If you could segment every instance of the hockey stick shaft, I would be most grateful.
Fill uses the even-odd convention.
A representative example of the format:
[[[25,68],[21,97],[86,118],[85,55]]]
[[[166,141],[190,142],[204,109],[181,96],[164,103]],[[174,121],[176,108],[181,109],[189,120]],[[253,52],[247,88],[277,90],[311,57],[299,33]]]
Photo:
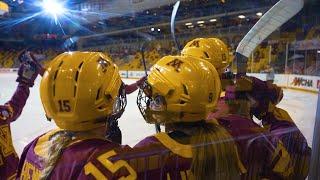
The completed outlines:
[[[140,51],[141,55],[144,68],[145,74],[145,76],[148,76],[147,71],[146,62],[144,54],[144,45],[143,43],[140,49]],[[156,133],[162,132],[161,131],[160,125],[156,123],[155,125]]]
[[[235,59],[237,63],[237,75],[245,75],[247,66],[247,60],[250,55],[257,46],[264,40],[273,32],[278,28],[285,23],[295,15],[303,8],[304,4],[304,0],[281,0],[274,5],[271,9],[267,11],[245,36],[241,41],[238,46],[236,50]]]
[[[171,27],[171,31],[172,37],[174,41],[176,47],[179,52],[180,52],[180,46],[176,38],[175,33],[175,23],[176,15],[180,5],[180,1],[177,1],[173,7],[173,9],[171,17],[171,24],[170,22]]]

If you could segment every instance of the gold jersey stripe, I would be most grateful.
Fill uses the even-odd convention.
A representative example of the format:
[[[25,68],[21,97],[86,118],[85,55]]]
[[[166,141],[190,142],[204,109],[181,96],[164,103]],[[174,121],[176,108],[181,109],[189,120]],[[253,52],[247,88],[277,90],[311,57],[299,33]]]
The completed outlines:
[[[164,146],[173,152],[173,153],[185,158],[192,158],[192,147],[189,145],[187,145],[181,144],[176,141],[170,137],[165,133],[159,133],[153,136],[158,139]]]

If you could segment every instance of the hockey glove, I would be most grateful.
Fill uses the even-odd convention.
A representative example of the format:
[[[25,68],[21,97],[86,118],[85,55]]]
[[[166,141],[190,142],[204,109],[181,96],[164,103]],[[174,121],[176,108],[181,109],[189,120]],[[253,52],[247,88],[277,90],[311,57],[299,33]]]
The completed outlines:
[[[20,63],[21,62],[18,72],[18,77],[16,81],[20,83],[24,84],[30,87],[33,87],[34,83],[35,80],[38,75],[42,69],[40,64],[34,59],[33,55],[29,52],[26,52],[19,56]]]

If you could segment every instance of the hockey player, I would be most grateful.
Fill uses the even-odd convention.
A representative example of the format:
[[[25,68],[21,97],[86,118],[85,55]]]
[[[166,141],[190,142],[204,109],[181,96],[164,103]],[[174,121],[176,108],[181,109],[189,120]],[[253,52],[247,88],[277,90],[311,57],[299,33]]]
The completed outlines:
[[[232,80],[233,78],[232,73],[226,71],[231,61],[229,54],[229,51],[227,46],[224,42],[217,38],[197,38],[188,42],[183,49],[181,53],[184,56],[189,56],[199,58],[206,60],[212,64],[216,68],[220,78],[223,92],[227,86],[233,84]],[[227,113],[227,108],[225,102],[223,98],[224,92],[221,94],[221,98],[218,102],[217,108],[216,108],[215,112],[210,113],[208,119],[210,119],[224,115]]]
[[[101,53],[87,52],[74,52],[70,53],[64,53],[58,56],[51,62],[44,75],[40,85],[40,96],[47,116],[53,119],[58,128],[50,131],[38,137],[26,146],[22,154],[18,170],[18,178],[23,179],[90,179],[94,178],[99,179],[112,179],[109,175],[102,174],[99,169],[104,168],[115,170],[124,167],[131,173],[130,177],[134,179],[136,176],[135,171],[124,161],[111,162],[108,159],[120,151],[120,145],[105,139],[106,125],[110,122],[115,120],[123,112],[126,101],[124,100],[125,96],[124,86],[121,80],[117,66],[110,61],[110,59]],[[107,151],[96,159],[92,160],[91,155],[101,150]]]
[[[308,145],[306,139],[296,125],[288,113],[288,112],[281,108],[277,107],[277,104],[282,100],[283,96],[282,89],[271,83],[264,81],[258,79],[253,77],[243,78],[241,81],[247,82],[244,84],[248,84],[254,91],[249,91],[248,95],[247,95],[251,102],[250,113],[262,121],[263,126],[269,131],[273,139],[272,140],[273,143],[280,143],[286,150],[290,156],[290,167],[283,176],[289,179],[304,179],[308,176],[310,158],[311,154],[311,149]]]
[[[310,156],[310,149],[307,145],[306,140],[291,119],[286,111],[277,107],[276,104],[279,103],[283,96],[282,89],[273,84],[255,78],[251,77],[238,79],[236,92],[240,88],[248,94],[250,92],[252,96],[248,96],[243,94],[235,100],[230,101],[230,96],[227,105],[223,96],[219,101],[217,110],[209,115],[208,119],[218,118],[220,124],[222,124],[235,138],[240,137],[247,137],[237,141],[242,155],[242,159],[248,170],[248,175],[250,178],[263,172],[257,162],[265,162],[260,159],[261,155],[253,153],[259,151],[261,145],[264,146],[270,142],[269,139],[265,139],[264,136],[260,137],[261,133],[269,133],[268,136],[274,136],[273,143],[279,142],[284,139],[286,147],[281,151],[277,151],[281,153],[285,151],[296,157],[303,157],[299,161],[292,158],[295,162],[292,167],[296,169],[294,173],[290,173],[286,169],[278,170],[277,175],[290,177],[299,179],[305,177],[307,173],[309,164],[307,163]],[[223,73],[224,69],[228,63],[228,51],[226,46],[221,40],[214,38],[197,38],[187,43],[182,52],[183,56],[190,56],[202,58],[208,61],[219,69],[220,75],[222,82],[223,89],[232,84],[233,76],[227,77],[229,73]],[[261,119],[264,125],[268,125],[270,129],[261,129],[257,124],[252,121],[252,114]],[[276,156],[275,149],[268,149],[263,153]],[[291,151],[296,147],[302,147],[303,150],[294,150],[300,152],[300,155],[296,155]],[[250,148],[246,147],[256,135],[261,138],[255,138],[257,143],[252,143]],[[281,137],[287,138],[280,138],[278,131],[287,131],[289,128],[293,131],[290,133],[282,133]],[[279,161],[272,161],[281,165],[287,158],[280,158]],[[268,170],[273,173],[273,168],[264,168],[264,171]],[[286,175],[282,174],[278,171],[286,171]],[[295,142],[292,137],[296,137]],[[239,82],[243,83],[240,87]],[[251,152],[246,154],[242,152]],[[229,102],[237,102],[235,104]],[[281,146],[274,145],[279,148]],[[248,154],[252,157],[247,157]],[[250,82],[246,80],[251,79]]]
[[[205,121],[208,113],[212,111],[215,107],[221,92],[221,86],[218,73],[212,65],[204,60],[188,56],[166,56],[160,60],[153,66],[149,75],[145,83],[139,93],[137,101],[140,111],[145,119],[149,123],[160,123],[165,125],[166,132],[156,134],[146,138],[138,143],[130,152],[121,155],[121,159],[126,160],[137,172],[139,179],[184,179],[188,178],[201,179],[239,179],[241,174],[246,172],[239,158],[236,145],[229,133],[221,126],[215,122],[209,122]]]
[[[18,84],[17,88],[14,94],[8,102],[3,105],[0,105],[0,141],[0,175],[1,179],[15,179],[16,175],[16,171],[18,164],[19,159],[14,149],[11,136],[10,123],[16,120],[20,115],[25,105],[29,95],[29,88],[33,86],[36,78],[40,70],[38,65],[31,57],[30,51],[25,53],[22,53],[19,57],[20,60],[24,62],[20,65],[18,72],[18,76],[17,80]]]
[[[310,153],[310,149],[305,138],[296,126],[286,111],[275,106],[281,101],[283,94],[282,89],[277,86],[253,77],[244,77],[238,78],[235,86],[228,86],[226,93],[226,100],[229,107],[229,111],[230,115],[224,117],[218,118],[219,123],[225,127],[235,137],[241,137],[236,140],[240,146],[241,157],[248,171],[247,178],[254,179],[268,178],[269,179],[305,179],[308,172]],[[265,127],[263,130],[252,121],[252,114],[261,119]]]

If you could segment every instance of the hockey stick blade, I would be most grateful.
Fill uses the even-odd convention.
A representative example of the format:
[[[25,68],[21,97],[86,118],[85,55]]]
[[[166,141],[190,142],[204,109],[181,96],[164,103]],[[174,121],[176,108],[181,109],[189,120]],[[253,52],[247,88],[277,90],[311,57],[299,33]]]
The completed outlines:
[[[171,24],[170,22],[171,27],[171,31],[172,37],[176,46],[177,49],[180,53],[180,47],[175,35],[175,21],[176,15],[180,5],[180,1],[177,1],[173,7],[173,9],[171,17]]]
[[[273,32],[278,28],[285,23],[295,15],[303,8],[304,4],[304,0],[281,0],[272,7],[272,8],[265,13],[260,19],[251,29],[240,42],[236,50],[235,58],[237,61],[237,72],[241,74],[246,74],[247,59],[254,49]]]

